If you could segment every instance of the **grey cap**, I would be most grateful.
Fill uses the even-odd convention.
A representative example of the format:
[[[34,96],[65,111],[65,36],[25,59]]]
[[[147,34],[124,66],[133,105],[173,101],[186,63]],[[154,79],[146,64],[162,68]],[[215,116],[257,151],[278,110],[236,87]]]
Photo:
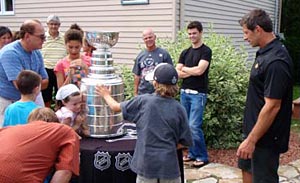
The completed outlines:
[[[60,23],[60,20],[58,16],[56,15],[49,15],[47,19],[47,23],[49,23],[51,21],[55,22]]]

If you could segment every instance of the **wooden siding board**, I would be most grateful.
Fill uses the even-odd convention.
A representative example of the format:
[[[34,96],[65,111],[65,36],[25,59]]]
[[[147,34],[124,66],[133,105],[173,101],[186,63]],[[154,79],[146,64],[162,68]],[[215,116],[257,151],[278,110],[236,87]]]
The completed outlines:
[[[62,20],[61,31],[66,31],[71,24],[76,22],[85,30],[89,31],[102,30],[120,31],[120,39],[116,46],[112,48],[113,56],[116,62],[129,63],[133,63],[132,61],[140,50],[138,45],[143,45],[141,34],[146,27],[152,27],[159,38],[166,37],[174,37],[175,33],[190,20],[199,20],[203,22],[205,33],[210,23],[213,23],[214,31],[231,37],[236,45],[244,45],[249,53],[249,58],[253,58],[256,49],[251,48],[248,44],[243,41],[243,36],[241,28],[237,22],[244,14],[255,7],[259,7],[264,9],[271,14],[269,15],[274,19],[275,0],[259,0],[255,1],[251,0],[150,0],[150,4],[144,5],[135,5],[125,6],[121,5],[120,0],[26,0],[17,0],[15,3],[15,15],[5,16],[0,16],[0,24],[9,26],[13,30],[18,30],[22,22],[27,19],[40,19],[46,28],[45,20],[49,14],[57,14]]]
[[[186,23],[192,20],[198,20],[202,22],[204,27],[205,33],[212,22],[213,26],[213,30],[218,33],[231,37],[235,45],[236,46],[243,45],[248,52],[249,55],[248,60],[253,60],[257,48],[251,48],[248,43],[243,41],[243,35],[242,30],[237,21],[242,18],[243,15],[249,11],[254,8],[262,8],[266,10],[270,15],[273,20],[275,15],[275,0],[260,0],[256,1],[248,0],[184,0],[185,4],[184,9],[185,14],[182,21],[186,22]]]

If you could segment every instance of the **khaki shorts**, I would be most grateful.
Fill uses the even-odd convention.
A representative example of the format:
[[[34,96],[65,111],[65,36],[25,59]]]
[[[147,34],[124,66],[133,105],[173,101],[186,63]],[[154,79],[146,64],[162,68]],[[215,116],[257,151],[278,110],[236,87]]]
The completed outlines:
[[[5,111],[8,106],[9,105],[13,103],[13,101],[11,100],[6,99],[2,97],[0,97],[0,128],[3,126],[4,116]]]
[[[175,179],[150,179],[137,175],[136,183],[181,183],[181,177],[179,177]]]

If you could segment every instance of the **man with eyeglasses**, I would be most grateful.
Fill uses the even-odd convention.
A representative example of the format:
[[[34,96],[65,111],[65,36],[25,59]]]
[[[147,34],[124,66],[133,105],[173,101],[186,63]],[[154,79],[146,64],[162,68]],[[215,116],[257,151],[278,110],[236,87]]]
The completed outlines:
[[[23,70],[30,70],[34,71],[39,74],[42,78],[41,89],[45,89],[48,84],[48,76],[44,66],[42,55],[39,49],[41,49],[42,45],[45,40],[45,34],[43,26],[39,20],[27,20],[20,26],[20,40],[13,42],[9,44],[0,51],[0,127],[2,127],[3,119],[4,112],[8,105],[20,99],[20,93],[16,86],[16,79],[19,73]],[[40,94],[35,101],[38,101],[43,101]],[[39,103],[43,106],[43,102]]]
[[[64,40],[64,36],[63,33],[59,32],[60,25],[61,23],[59,17],[56,15],[49,15],[47,19],[47,23],[48,31],[44,34],[46,35],[46,39],[41,50],[44,61],[44,63],[47,73],[49,77],[49,83],[47,88],[43,90],[42,91],[43,97],[45,104],[46,107],[50,107],[51,105],[53,93],[54,90],[54,97],[56,93],[58,88],[57,85],[57,81],[56,76],[54,72],[54,68],[57,62],[61,59],[65,57],[67,53]]]

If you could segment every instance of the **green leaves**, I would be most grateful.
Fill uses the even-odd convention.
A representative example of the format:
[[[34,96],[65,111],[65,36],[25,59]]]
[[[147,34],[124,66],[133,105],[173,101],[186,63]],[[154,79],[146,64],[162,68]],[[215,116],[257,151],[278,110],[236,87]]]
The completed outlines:
[[[237,147],[241,140],[242,128],[242,122],[249,75],[249,68],[246,67],[246,63],[247,53],[243,47],[236,48],[233,44],[231,38],[213,32],[212,26],[210,26],[209,31],[206,33],[203,42],[212,49],[212,59],[209,74],[209,91],[207,103],[204,115],[203,131],[205,135],[207,146],[214,148],[232,148]],[[170,39],[157,39],[157,45],[167,50],[170,54],[175,65],[178,61],[180,54],[184,49],[188,48],[191,44],[187,36],[187,32],[184,30],[180,30],[177,34],[177,38],[174,42]],[[133,97],[133,76],[131,72],[132,71],[123,66],[122,71],[125,85],[126,99]],[[179,95],[177,97],[178,100]]]

